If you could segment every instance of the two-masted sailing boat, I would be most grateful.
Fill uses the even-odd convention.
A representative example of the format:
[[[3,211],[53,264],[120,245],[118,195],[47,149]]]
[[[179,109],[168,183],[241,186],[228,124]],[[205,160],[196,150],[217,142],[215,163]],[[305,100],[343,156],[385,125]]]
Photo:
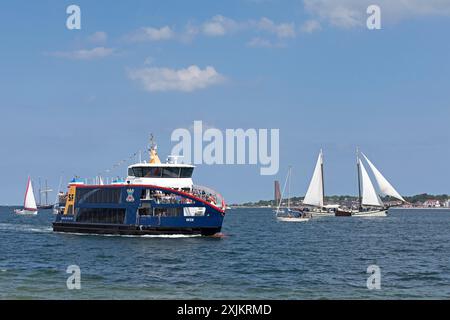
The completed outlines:
[[[291,209],[290,196],[290,187],[291,183],[292,167],[289,167],[288,173],[286,178],[277,209],[275,211],[277,220],[285,222],[304,222],[309,221],[310,215],[298,210]],[[287,202],[287,208],[281,208],[286,187],[288,191]]]
[[[38,206],[37,204],[38,209],[51,209],[53,208],[53,204],[49,204],[48,201],[48,194],[53,191],[53,190],[48,187],[47,180],[45,180],[45,189],[42,189],[41,182],[40,178],[39,180],[39,201]],[[42,202],[42,195],[45,195],[45,203]]]
[[[381,199],[375,188],[365,167],[360,156],[359,150],[357,153],[358,186],[359,192],[359,205],[358,210],[349,212],[342,211],[338,211],[336,215],[349,215],[359,217],[382,217],[386,216],[389,208]],[[392,197],[406,204],[406,201],[395,189],[367,157],[362,152],[361,154],[369,166],[374,176],[381,195]]]
[[[323,153],[321,149],[320,151],[313,175],[306,194],[303,201],[303,204],[314,208],[311,211],[312,215],[316,217],[321,216],[333,216],[336,214],[332,210],[340,206],[335,205],[324,205],[324,193],[325,195],[324,186],[324,179],[323,168],[324,164],[323,157]]]
[[[38,212],[37,206],[33,190],[32,181],[31,183],[31,178],[28,178],[27,188],[26,190],[23,209],[18,209],[14,210],[15,213],[21,215],[36,215]]]

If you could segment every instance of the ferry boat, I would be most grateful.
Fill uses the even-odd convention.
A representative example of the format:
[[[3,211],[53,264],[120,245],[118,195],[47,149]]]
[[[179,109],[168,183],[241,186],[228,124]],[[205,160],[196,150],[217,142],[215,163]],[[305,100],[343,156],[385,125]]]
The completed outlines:
[[[170,155],[165,163],[161,163],[157,153],[157,146],[152,142],[150,149],[150,161],[135,164],[128,167],[128,177],[123,181],[116,181],[112,184],[90,185],[76,179],[69,184],[66,202],[64,206],[64,211],[57,214],[53,226],[54,232],[125,235],[193,235],[212,236],[220,232],[225,215],[226,205],[221,195],[209,188],[194,185],[192,178],[195,167],[191,165],[178,163],[178,158]]]

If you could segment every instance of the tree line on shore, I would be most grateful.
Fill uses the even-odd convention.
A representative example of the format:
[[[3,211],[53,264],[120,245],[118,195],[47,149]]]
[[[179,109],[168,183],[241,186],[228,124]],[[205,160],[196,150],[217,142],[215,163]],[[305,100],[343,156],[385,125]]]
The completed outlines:
[[[449,199],[449,195],[445,194],[437,195],[432,195],[425,193],[411,196],[405,196],[404,199],[412,204],[421,202],[422,203],[428,200],[437,200],[442,203]],[[325,196],[325,202],[330,203],[338,203],[352,201],[357,201],[359,197],[348,195],[335,195],[331,196]],[[248,202],[240,204],[232,204],[232,206],[276,206],[275,200],[260,200],[256,202]],[[294,203],[303,201],[304,197],[291,197],[291,202]],[[388,196],[381,199],[387,201],[391,200]]]

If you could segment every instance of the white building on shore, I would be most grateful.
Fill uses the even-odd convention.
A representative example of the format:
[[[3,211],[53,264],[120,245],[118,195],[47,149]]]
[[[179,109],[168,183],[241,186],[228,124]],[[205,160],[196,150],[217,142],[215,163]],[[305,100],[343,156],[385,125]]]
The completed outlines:
[[[431,208],[440,208],[441,206],[441,202],[440,204],[439,200],[426,200],[423,204],[424,207]]]

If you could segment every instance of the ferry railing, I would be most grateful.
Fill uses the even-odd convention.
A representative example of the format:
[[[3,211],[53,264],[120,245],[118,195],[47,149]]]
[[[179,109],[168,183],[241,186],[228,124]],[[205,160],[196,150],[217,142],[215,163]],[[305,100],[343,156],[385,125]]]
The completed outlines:
[[[208,187],[196,185],[194,185],[192,189],[192,193],[197,197],[202,199],[216,206],[225,210],[226,206],[224,198],[219,193]]]

